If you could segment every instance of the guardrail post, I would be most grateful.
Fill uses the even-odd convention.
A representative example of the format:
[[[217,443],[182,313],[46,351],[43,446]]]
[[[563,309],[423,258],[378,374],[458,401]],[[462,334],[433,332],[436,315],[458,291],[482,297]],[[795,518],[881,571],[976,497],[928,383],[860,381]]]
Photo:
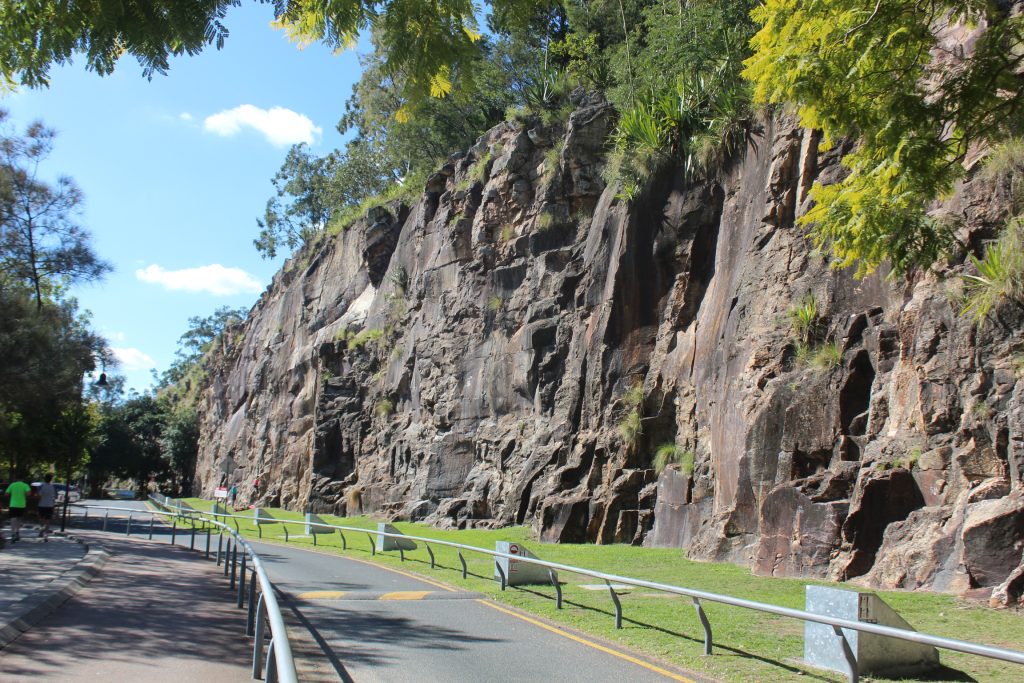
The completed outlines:
[[[837,626],[833,626],[833,631],[840,640],[843,650],[844,656],[850,669],[849,675],[848,679],[849,683],[858,683],[859,673],[858,662],[846,637],[841,628]]]
[[[107,527],[109,516],[109,510],[106,510],[104,516],[102,531],[105,532],[107,531]]]
[[[468,571],[467,564],[461,550],[458,551],[458,556],[462,566],[462,577],[464,580],[467,579]]]
[[[221,566],[221,558],[223,542],[223,533],[219,531],[218,536],[218,543],[216,559],[216,563],[218,567]]]
[[[705,640],[704,645],[704,655],[708,656],[712,655],[712,648],[713,644],[711,627],[707,617],[698,598],[694,597],[693,602],[698,616],[703,627]]]
[[[249,585],[249,589],[246,624],[246,635],[253,636],[254,621],[256,605],[256,595],[257,577],[254,567],[252,576]]]
[[[310,528],[310,534],[311,534],[314,547],[318,545],[317,539],[317,535],[315,525],[311,525]]]
[[[87,520],[88,520],[88,513],[89,509],[88,506],[85,506],[84,511],[84,519]]]
[[[549,569],[549,578],[556,591],[556,609],[562,609],[562,591],[561,586],[557,578],[557,573],[553,570]]]
[[[211,527],[206,527],[205,559],[208,560],[210,556],[211,546]]]
[[[342,548],[343,550],[347,550],[347,542],[346,538],[340,529],[339,528],[338,532],[341,537],[342,543]]]
[[[155,515],[151,515],[149,527],[148,540],[152,540],[155,520]]]
[[[238,583],[237,606],[238,608],[242,608],[244,604],[247,567],[247,552],[243,550],[241,561],[239,578]]]
[[[266,683],[277,683],[277,671],[275,655],[274,641],[272,639],[267,649],[266,674]]]
[[[615,606],[615,625],[616,629],[622,629],[622,610],[620,600],[608,580],[605,580],[608,589]]]
[[[433,552],[429,544],[425,544],[426,549],[430,557],[430,565],[431,569],[435,569],[435,557]]]
[[[177,524],[177,519],[175,518],[172,523],[171,546],[175,545],[176,534]]]
[[[495,566],[500,576],[501,590],[504,591],[506,587],[507,580],[506,575],[498,560],[496,558],[495,562]]]
[[[131,526],[132,519],[133,513],[129,513],[129,514],[126,527],[126,536],[130,536]]]
[[[375,549],[376,544],[371,534],[367,532],[367,536],[370,541],[371,545],[371,552],[372,556],[375,556],[376,552],[376,547]]]
[[[190,544],[190,550],[194,550],[195,538],[196,532],[196,528],[194,522],[190,520],[191,527]]]
[[[403,562],[404,562],[404,549],[400,548],[399,547],[400,555],[400,561]]]
[[[226,578],[229,574],[229,569],[231,554],[232,540],[229,538],[226,543],[225,556],[224,558],[223,573]]]
[[[262,528],[258,521],[255,522],[258,533],[258,538],[262,540]],[[237,526],[237,521],[236,524]]]
[[[231,562],[230,573],[229,586],[231,590],[235,590],[237,571],[237,560],[238,562],[237,553],[239,544],[236,542],[233,546],[232,550],[230,564]]]
[[[240,535],[240,528],[237,519],[232,519],[233,522],[236,527],[236,533],[239,533]]]
[[[282,526],[284,532],[286,544],[287,543],[289,542],[289,536],[288,527],[286,523],[285,522]],[[315,535],[314,533],[314,537],[315,539]]]
[[[262,676],[262,657],[263,643],[265,636],[265,625],[264,596],[261,592],[256,610],[255,637],[252,670],[252,678],[259,680]]]

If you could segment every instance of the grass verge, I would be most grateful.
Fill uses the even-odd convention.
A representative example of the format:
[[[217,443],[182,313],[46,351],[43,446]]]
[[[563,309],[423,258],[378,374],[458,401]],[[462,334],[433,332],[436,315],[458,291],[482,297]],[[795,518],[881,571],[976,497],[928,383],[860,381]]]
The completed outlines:
[[[713,603],[703,604],[714,633],[714,656],[703,656],[703,631],[689,598],[638,589],[620,593],[624,614],[622,630],[614,629],[614,608],[606,591],[582,588],[596,580],[562,573],[564,608],[557,611],[552,586],[511,587],[503,592],[493,578],[493,565],[490,557],[465,553],[470,576],[463,582],[456,550],[432,545],[438,567],[431,569],[424,545],[405,553],[404,564],[396,552],[371,554],[368,537],[346,531],[348,550],[343,552],[339,535],[319,535],[317,549],[400,568],[461,589],[478,591],[500,603],[511,605],[549,620],[612,641],[695,672],[724,681],[846,681],[842,675],[803,665],[803,622]],[[542,559],[800,609],[804,608],[804,588],[806,584],[828,585],[824,582],[752,576],[748,569],[729,564],[688,561],[679,549],[641,548],[622,545],[542,544],[530,540],[527,526],[490,530],[444,531],[420,524],[398,522],[393,525],[406,534],[493,549],[497,540],[523,543]],[[929,593],[878,591],[879,595],[919,631],[1018,650],[1024,642],[1024,612],[1011,610],[995,610],[946,595]],[[891,679],[864,675],[861,680],[1017,682],[1024,674],[1022,667],[974,656],[940,650],[942,668],[929,677]],[[327,523],[376,530],[377,521],[364,517],[343,518],[320,514]],[[284,542],[283,524],[262,525],[263,541]],[[301,526],[289,525],[289,544],[312,547],[313,539],[303,535]],[[303,513],[266,509],[274,518],[302,521]],[[259,536],[255,523],[238,519],[240,532],[249,538]],[[210,510],[209,501],[186,499],[195,509]]]

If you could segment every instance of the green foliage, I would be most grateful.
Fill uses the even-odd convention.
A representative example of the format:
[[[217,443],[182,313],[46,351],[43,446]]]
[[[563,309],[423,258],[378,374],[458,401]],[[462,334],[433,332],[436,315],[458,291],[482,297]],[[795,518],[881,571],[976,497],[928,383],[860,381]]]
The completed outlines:
[[[644,398],[643,386],[641,382],[637,382],[624,394],[622,401],[627,411],[618,424],[619,431],[627,450],[635,449],[643,432],[642,417],[642,410]]]
[[[641,414],[637,411],[631,411],[623,417],[618,426],[619,432],[627,449],[632,450],[636,447],[643,432],[642,421]]]
[[[377,328],[369,328],[361,331],[348,341],[348,349],[354,350],[369,345],[378,345],[385,337],[385,330]]]
[[[515,237],[515,227],[512,223],[507,223],[502,226],[499,236],[500,242],[507,242]]]
[[[979,177],[993,181],[1006,183],[1009,187],[1013,214],[1024,210],[1024,138],[1014,137],[995,145],[990,151],[982,167]]]
[[[542,232],[552,229],[555,225],[555,219],[552,213],[545,211],[537,218],[537,229]]]
[[[801,343],[805,345],[809,344],[813,338],[819,323],[819,315],[816,297],[812,291],[808,291],[800,303],[793,305],[787,313],[793,331]]]
[[[28,286],[33,293],[38,308],[51,295],[60,296],[58,289],[66,284],[97,281],[111,270],[111,266],[99,258],[91,248],[89,232],[76,222],[83,200],[82,193],[71,178],[62,175],[52,183],[44,180],[40,167],[52,153],[55,132],[36,120],[21,134],[15,133],[7,123],[8,112],[0,107],[0,286]]]
[[[965,274],[961,276],[965,286],[966,292],[961,312],[972,317],[979,324],[1003,301],[1024,302],[1024,217],[1018,216],[1008,222],[999,239],[987,247],[982,258],[968,256],[978,274]]]
[[[622,181],[621,198],[631,202],[654,174],[668,163],[679,163],[689,178],[707,177],[720,169],[749,139],[753,116],[747,87],[737,78],[739,51],[723,61],[710,74],[682,75],[677,79],[674,91],[666,91],[637,98],[636,103],[623,113],[612,137],[614,152],[605,177],[609,182]]]
[[[662,444],[656,451],[653,461],[653,467],[657,473],[661,473],[668,465],[678,464],[681,472],[686,476],[691,476],[693,472],[695,459],[695,454],[693,450],[683,448],[672,442]]]
[[[970,146],[984,139],[995,142],[1014,136],[1021,127],[1022,83],[1016,75],[1024,56],[1018,48],[1024,37],[1024,17],[1010,16],[981,0],[921,3],[905,0],[868,4],[855,0],[799,4],[790,0],[768,0],[752,13],[761,27],[752,42],[754,52],[743,74],[754,82],[757,102],[796,104],[802,125],[822,130],[826,147],[846,135],[856,138],[856,149],[842,160],[850,172],[842,181],[811,189],[816,206],[801,219],[818,246],[830,248],[837,266],[857,265],[861,276],[887,260],[898,274],[914,266],[931,266],[950,244],[949,229],[925,214],[932,200],[948,195],[964,172],[962,163]],[[968,57],[937,48],[936,26],[961,19],[989,25]]]
[[[907,460],[907,469],[912,470],[917,464],[923,454],[923,450],[921,446],[914,446],[909,450]]]
[[[395,410],[395,405],[389,398],[381,398],[376,404],[374,408],[374,413],[379,417],[386,418],[392,415]]]
[[[193,316],[188,319],[189,329],[180,336],[174,360],[161,377],[157,387],[160,392],[168,392],[174,396],[174,402],[181,402],[190,406],[194,405],[201,382],[206,373],[205,359],[214,349],[216,345],[232,332],[240,333],[240,328],[248,313],[247,308],[232,308],[228,306],[221,306],[208,316]]]
[[[504,303],[504,301],[502,297],[498,295],[494,295],[488,300],[487,309],[492,312],[496,312],[500,311]]]
[[[842,345],[836,341],[832,341],[823,344],[815,349],[810,360],[811,365],[816,368],[824,370],[834,369],[840,365],[843,359],[843,352]]]

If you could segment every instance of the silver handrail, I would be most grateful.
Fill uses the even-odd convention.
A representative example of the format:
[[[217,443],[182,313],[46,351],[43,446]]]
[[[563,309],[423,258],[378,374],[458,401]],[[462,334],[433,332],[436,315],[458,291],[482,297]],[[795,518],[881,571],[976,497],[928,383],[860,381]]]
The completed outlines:
[[[273,584],[269,579],[261,559],[246,540],[238,533],[225,524],[214,519],[207,519],[200,514],[201,521],[214,525],[220,529],[220,537],[225,530],[235,541],[236,555],[238,546],[243,547],[241,579],[238,584],[238,606],[242,607],[246,575],[245,556],[251,561],[250,571],[259,579],[260,593],[258,600],[259,606],[254,610],[251,603],[255,596],[255,580],[250,584],[247,635],[255,631],[253,678],[258,678],[263,665],[262,654],[265,620],[269,622],[271,634],[271,644],[266,653],[266,663],[267,683],[298,683],[295,665],[282,613],[278,604]],[[134,514],[149,514],[153,520],[156,516],[196,521],[196,511],[185,511],[169,502],[165,496],[161,500],[151,495],[151,500],[165,510],[136,509],[112,506],[100,506],[75,503],[70,506],[91,510],[105,510],[104,529],[109,518],[109,511],[129,512],[127,532],[130,536],[130,520]],[[231,582],[234,588],[235,560],[225,559],[225,571],[232,562]],[[220,561],[221,547],[218,543],[218,565]],[[206,552],[209,557],[210,547],[207,541]],[[194,532],[191,539],[194,545]]]
[[[854,683],[858,680],[857,663],[849,643],[842,629],[849,629],[994,659],[1024,665],[1024,653],[1017,651],[887,626],[838,618],[720,594],[623,576],[476,547],[449,541],[355,527],[322,523],[308,523],[310,527],[326,528],[371,534],[379,537],[404,539],[453,548],[531,564],[547,568],[600,579],[609,585],[609,591],[614,595],[610,584],[615,583],[656,590],[691,597],[705,632],[705,654],[711,655],[712,634],[710,625],[700,603],[703,600],[832,626],[836,636],[841,639],[851,671],[849,680]],[[203,517],[231,518],[255,521],[255,517],[202,511],[192,511]],[[305,521],[274,518],[274,523],[306,525]],[[615,596],[617,626],[621,628],[621,606]]]

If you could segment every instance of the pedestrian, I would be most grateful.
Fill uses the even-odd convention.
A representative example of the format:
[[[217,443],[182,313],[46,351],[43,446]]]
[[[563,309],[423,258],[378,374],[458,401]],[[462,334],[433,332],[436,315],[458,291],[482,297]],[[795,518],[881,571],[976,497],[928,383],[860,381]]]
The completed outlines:
[[[45,543],[50,532],[50,526],[53,516],[57,493],[55,486],[52,483],[53,477],[53,473],[47,473],[44,477],[44,482],[40,487],[38,492],[39,498],[37,512],[42,524],[39,536],[43,538]],[[70,495],[70,485],[66,485],[65,494],[66,497]]]
[[[234,508],[235,506],[237,495],[237,485],[233,484],[230,489],[229,493],[230,501],[231,506]]]
[[[9,516],[11,520],[12,542],[17,542],[20,538],[20,531],[27,506],[27,496],[31,492],[31,488],[24,480],[24,475],[20,472],[8,487],[5,492],[8,497]]]

